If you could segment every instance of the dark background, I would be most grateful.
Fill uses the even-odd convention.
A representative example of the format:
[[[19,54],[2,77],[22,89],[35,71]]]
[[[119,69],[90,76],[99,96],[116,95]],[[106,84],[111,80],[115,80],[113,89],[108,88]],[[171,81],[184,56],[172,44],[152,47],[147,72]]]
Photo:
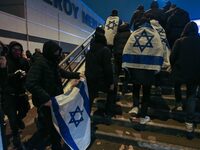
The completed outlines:
[[[153,1],[151,0],[81,0],[84,2],[93,10],[100,16],[105,20],[107,17],[108,16],[109,16],[112,9],[118,9],[119,13],[119,15],[124,21],[129,22],[133,12],[137,7],[139,4],[143,4],[145,8],[145,10],[149,9],[150,5],[150,3]],[[200,19],[200,0],[171,0],[171,2],[184,9],[188,11],[192,20],[195,19]],[[167,0],[157,0],[159,3],[160,7],[163,7],[166,1]]]

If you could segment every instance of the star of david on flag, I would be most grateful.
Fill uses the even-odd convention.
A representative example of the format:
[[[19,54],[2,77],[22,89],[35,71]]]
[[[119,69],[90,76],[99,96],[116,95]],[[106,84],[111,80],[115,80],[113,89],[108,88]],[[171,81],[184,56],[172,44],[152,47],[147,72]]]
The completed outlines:
[[[115,22],[115,20],[111,21],[109,21],[109,22],[106,26],[109,31],[110,29],[113,30],[115,26],[117,26],[117,24]]]
[[[83,110],[81,111],[78,105],[76,109],[74,112],[69,112],[71,117],[71,121],[70,119],[69,123],[74,123],[74,124],[76,127],[84,120],[82,114],[83,116]],[[77,119],[75,118],[79,113],[80,117],[80,118]]]
[[[152,35],[148,35],[146,31],[144,29],[140,35],[136,35],[134,36],[136,41],[135,42],[133,45],[133,47],[138,47],[139,48],[142,53],[144,49],[148,47],[151,48],[153,48],[153,46],[151,42],[154,36]]]
[[[51,111],[52,109],[52,117],[54,125],[56,129],[59,133],[63,139],[66,144],[73,150],[85,150],[89,146],[91,139],[90,115],[90,107],[89,105],[90,103],[88,95],[88,91],[86,81],[84,80],[85,81],[80,81],[80,82],[77,87],[75,87],[67,94],[62,94],[58,96],[51,98],[52,104]]]
[[[158,32],[161,36],[162,33],[162,35],[166,33],[165,32],[163,28],[159,29],[158,28]]]

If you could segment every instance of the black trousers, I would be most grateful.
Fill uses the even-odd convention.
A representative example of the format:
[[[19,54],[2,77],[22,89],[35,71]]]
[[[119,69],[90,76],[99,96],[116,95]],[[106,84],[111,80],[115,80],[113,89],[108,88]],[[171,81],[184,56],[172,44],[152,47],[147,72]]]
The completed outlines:
[[[119,76],[122,70],[122,55],[120,54],[114,54],[114,61],[115,73],[117,77]]]
[[[114,90],[110,90],[108,86],[104,86],[98,87],[100,86],[93,84],[96,82],[87,82],[89,95],[90,100],[91,104],[90,107],[91,105],[90,109],[92,106],[93,102],[96,97],[98,97],[98,92],[101,91],[107,93],[107,97],[106,106],[106,111],[111,111],[112,113],[113,109],[114,105],[115,107],[116,97],[116,91],[115,87]]]
[[[186,86],[186,100],[184,104],[184,110],[186,113],[186,122],[194,123],[192,122],[194,122],[195,114],[196,103],[197,97],[196,93],[197,91],[197,86],[199,85],[191,83],[187,83]],[[176,82],[175,85],[175,95],[176,103],[182,103],[182,96],[181,85],[183,84]]]
[[[144,85],[136,83],[134,83],[133,86],[133,101],[134,107],[139,107],[139,105],[140,95],[139,97],[141,86],[142,86],[143,95],[142,99],[141,112],[141,117],[145,117],[147,115],[148,105],[149,107],[150,95],[151,85]]]
[[[196,90],[198,85],[194,84],[186,84],[187,89],[187,93],[186,91],[187,95],[185,108],[186,114],[186,122],[188,122],[193,123],[195,118],[195,114],[196,102],[197,98],[196,93],[197,95]]]
[[[19,128],[18,126],[18,122],[24,118],[28,112],[30,108],[30,106],[28,100],[28,96],[25,94],[13,95],[9,94],[5,94],[4,97],[3,108],[4,112],[7,116],[9,121],[13,136],[16,136],[18,133]]]
[[[52,150],[60,150],[62,149],[61,142],[61,138],[57,131],[56,130],[53,124],[52,119],[51,111],[50,107],[43,106],[38,109],[38,114],[39,118],[38,119],[40,126],[38,129],[28,141],[28,145],[27,143],[29,149],[45,150],[45,146],[44,142],[48,142],[44,140],[48,139],[46,138],[48,137],[50,138],[50,142],[52,146]],[[41,140],[38,140],[39,139]]]

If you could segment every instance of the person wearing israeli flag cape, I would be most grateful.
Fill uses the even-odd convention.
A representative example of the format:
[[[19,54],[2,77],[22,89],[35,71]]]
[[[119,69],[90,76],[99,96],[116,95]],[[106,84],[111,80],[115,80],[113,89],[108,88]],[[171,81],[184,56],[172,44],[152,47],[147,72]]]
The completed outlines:
[[[156,72],[160,71],[163,64],[163,46],[161,40],[161,39],[158,33],[151,25],[149,19],[145,18],[141,18],[141,26],[131,34],[125,46],[123,51],[122,62],[122,67],[124,68],[128,68],[134,87],[133,88],[133,105],[134,103],[133,108],[128,112],[137,114],[139,110],[139,92],[142,85],[143,93],[143,97],[142,102],[140,123],[142,124],[146,124],[150,119],[147,115],[147,111],[150,99],[150,92],[151,86],[155,79],[154,78]]]
[[[51,98],[52,102],[52,113],[54,125],[66,144],[73,150],[84,150],[89,146],[91,138],[90,137],[91,134],[90,129],[91,131],[90,122],[90,101],[88,96],[88,92],[87,85],[84,79],[81,79],[81,80],[77,86],[76,86],[70,91],[66,94],[64,94]]]
[[[164,62],[163,60],[162,70],[163,72],[167,72],[169,73],[171,69],[170,63],[169,59],[171,50],[170,49],[170,48],[166,35],[164,28],[160,25],[156,18],[155,18],[151,15],[149,15],[150,21],[151,24],[154,29],[156,29],[156,30],[160,36],[163,47],[163,54]],[[160,78],[161,80],[161,72],[158,72],[155,76],[155,91],[157,95],[161,95],[162,94],[161,83]]]
[[[166,35],[164,28],[160,25],[158,21],[154,19],[151,19],[150,22],[153,28],[157,30],[158,34],[160,35],[161,41],[163,45],[163,49],[164,53],[163,54],[164,60],[162,68],[168,70],[170,70],[170,63],[169,59],[170,55],[170,48]]]
[[[62,84],[61,77],[69,79],[78,79],[83,75],[79,73],[70,72],[66,71],[59,67],[59,62],[61,55],[62,48],[55,42],[53,41],[48,41],[44,43],[43,48],[43,52],[41,56],[37,58],[37,59],[31,67],[28,73],[26,80],[26,87],[32,95],[32,100],[35,107],[36,105],[37,111],[44,117],[40,120],[44,128],[41,130],[36,131],[30,139],[26,142],[25,146],[30,149],[40,149],[42,148],[38,146],[39,144],[37,143],[43,141],[49,134],[50,138],[51,146],[52,150],[62,150],[61,142],[61,138],[54,126],[52,121],[51,108],[50,110],[51,102],[51,97],[54,97],[58,95],[63,94],[63,89]]]
[[[107,41],[107,45],[111,48],[112,48],[115,35],[116,35],[118,28],[118,26],[122,24],[122,22],[118,15],[118,11],[116,10],[112,10],[112,12],[110,16],[106,19],[105,28],[104,27],[105,32],[105,36]]]

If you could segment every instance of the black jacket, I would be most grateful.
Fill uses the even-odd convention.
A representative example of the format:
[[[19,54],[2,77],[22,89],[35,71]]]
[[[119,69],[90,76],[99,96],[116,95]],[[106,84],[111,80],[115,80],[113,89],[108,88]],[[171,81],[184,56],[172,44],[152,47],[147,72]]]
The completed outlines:
[[[118,32],[115,36],[114,41],[114,47],[113,47],[115,55],[116,54],[120,54],[122,55],[123,50],[126,43],[129,38],[131,33],[129,27],[129,25],[128,24],[124,24],[120,26],[119,25]]]
[[[185,10],[178,8],[176,8],[176,9],[172,15],[168,18],[166,28],[166,33],[168,41],[169,41],[170,47],[173,47],[173,45],[178,38],[180,38],[181,34],[182,33],[185,26],[190,20],[189,15]]]
[[[165,14],[161,9],[157,8],[153,8],[148,10],[145,12],[146,17],[147,16],[151,16],[155,19],[158,20],[160,25],[161,25],[164,29],[166,25],[165,19],[166,21],[165,16]]]
[[[9,44],[9,48],[7,60],[7,71],[8,77],[7,82],[5,86],[5,93],[10,94],[20,94],[25,92],[25,88],[24,85],[26,77],[25,75],[22,79],[20,76],[22,75],[19,73],[14,73],[18,70],[22,70],[26,72],[27,73],[29,69],[29,64],[27,60],[23,58],[14,59],[16,58],[14,58],[12,53],[12,49],[15,45],[19,45],[20,47],[23,52],[22,45],[16,42],[12,42]]]
[[[56,51],[59,46],[55,43],[50,43],[50,45],[47,45],[43,50],[43,56],[38,57],[36,62],[32,65],[28,73],[26,83],[26,88],[32,93],[32,97],[33,103],[36,107],[40,107],[43,104],[50,100],[50,98],[58,95],[63,93],[63,89],[62,85],[61,78],[62,77],[70,79],[74,78],[78,79],[79,77],[79,73],[74,73],[66,71],[58,67],[58,64],[54,61],[53,60],[53,56],[54,51]]]
[[[93,84],[99,87],[103,87],[101,86],[107,87],[112,84],[113,84],[113,74],[111,60],[111,51],[105,45],[106,41],[104,36],[99,36],[94,39],[93,38],[90,51],[86,54],[86,59],[85,72],[87,80],[87,81],[89,84]]]
[[[197,25],[193,22],[191,22],[187,24],[182,34],[182,37],[178,39],[175,43],[170,57],[170,61],[172,68],[172,76],[175,81],[183,83],[199,83],[200,77],[200,38],[198,34],[198,29]]]
[[[144,14],[144,10],[136,10],[133,15],[130,22],[130,29],[133,25],[133,29],[135,30],[139,27],[141,18],[142,18]]]
[[[0,68],[0,109],[2,109],[3,96],[5,87],[7,80],[7,68]]]

